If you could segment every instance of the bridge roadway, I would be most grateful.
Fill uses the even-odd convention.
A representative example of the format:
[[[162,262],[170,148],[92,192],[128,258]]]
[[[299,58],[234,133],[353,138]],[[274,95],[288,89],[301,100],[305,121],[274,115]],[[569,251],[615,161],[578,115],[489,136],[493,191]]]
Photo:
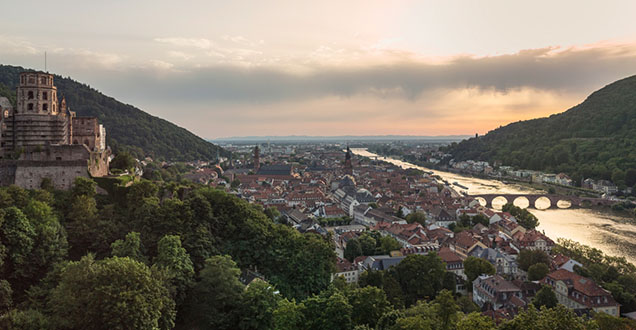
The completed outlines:
[[[567,201],[571,204],[569,208],[574,208],[595,206],[612,205],[617,202],[601,198],[595,198],[572,196],[552,194],[476,194],[474,195],[467,195],[467,197],[482,198],[486,201],[486,207],[491,208],[493,200],[498,197],[503,197],[506,201],[506,203],[512,203],[519,198],[525,198],[528,200],[529,204],[528,208],[532,208],[539,209],[536,205],[537,200],[541,198],[547,198],[550,203],[549,209],[558,209],[558,201]]]

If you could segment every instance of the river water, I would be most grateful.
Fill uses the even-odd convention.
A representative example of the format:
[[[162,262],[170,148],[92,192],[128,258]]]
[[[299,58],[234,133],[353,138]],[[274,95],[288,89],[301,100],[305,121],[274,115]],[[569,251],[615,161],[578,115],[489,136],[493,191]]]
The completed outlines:
[[[545,210],[529,209],[540,221],[538,229],[554,240],[558,238],[567,238],[597,248],[610,255],[625,257],[629,261],[636,264],[636,220],[588,209],[549,209]],[[480,179],[453,173],[429,169],[395,159],[379,156],[362,148],[351,148],[352,152],[357,155],[388,162],[404,168],[414,168],[426,171],[431,171],[450,183],[456,182],[469,189],[455,188],[459,190],[466,190],[470,194],[490,194],[499,193],[506,194],[529,193],[538,193],[539,191],[517,184],[504,183],[498,180]]]

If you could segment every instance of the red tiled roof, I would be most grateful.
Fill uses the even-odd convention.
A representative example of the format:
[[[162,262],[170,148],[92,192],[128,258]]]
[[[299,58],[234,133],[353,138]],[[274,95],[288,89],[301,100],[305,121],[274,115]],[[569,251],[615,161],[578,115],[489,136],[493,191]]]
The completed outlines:
[[[598,296],[605,296],[610,294],[599,286],[592,280],[569,271],[565,269],[559,269],[555,271],[550,273],[546,276],[556,281],[559,280],[564,281],[567,285],[584,294],[591,297]]]
[[[445,262],[448,264],[448,263],[455,262],[462,262],[463,260],[460,255],[446,247],[442,247],[438,252],[438,256]]]

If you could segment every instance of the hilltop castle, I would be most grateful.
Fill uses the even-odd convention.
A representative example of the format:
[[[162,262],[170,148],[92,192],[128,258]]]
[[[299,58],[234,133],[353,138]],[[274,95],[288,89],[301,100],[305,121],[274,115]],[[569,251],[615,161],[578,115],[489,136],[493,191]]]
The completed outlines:
[[[14,184],[27,189],[38,189],[47,177],[57,189],[69,189],[76,177],[103,176],[108,174],[110,150],[106,145],[106,133],[104,128],[95,117],[79,117],[67,107],[65,97],[58,101],[57,89],[53,82],[53,74],[41,72],[22,72],[20,76],[19,85],[17,89],[17,105],[14,110],[6,98],[0,98],[0,185],[9,185]]]

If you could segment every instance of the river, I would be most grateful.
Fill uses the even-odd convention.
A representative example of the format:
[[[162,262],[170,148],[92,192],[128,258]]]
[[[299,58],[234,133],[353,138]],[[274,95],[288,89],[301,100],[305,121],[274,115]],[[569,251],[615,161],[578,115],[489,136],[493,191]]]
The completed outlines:
[[[589,209],[549,209],[545,210],[529,209],[540,221],[538,229],[554,240],[558,238],[566,238],[597,248],[610,255],[625,257],[629,261],[636,264],[636,220]],[[404,168],[414,168],[426,171],[431,171],[450,183],[456,182],[466,187],[469,194],[483,194],[500,193],[505,194],[528,193],[538,193],[539,191],[517,184],[508,184],[497,180],[481,179],[443,171],[433,170],[395,159],[383,157],[370,152],[363,148],[351,148],[353,154],[388,162]]]

